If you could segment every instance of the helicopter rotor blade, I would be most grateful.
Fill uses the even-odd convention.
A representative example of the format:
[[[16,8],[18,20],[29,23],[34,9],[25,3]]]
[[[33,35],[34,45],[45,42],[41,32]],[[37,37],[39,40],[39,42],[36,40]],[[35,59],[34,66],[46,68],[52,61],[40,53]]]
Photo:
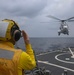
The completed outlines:
[[[61,21],[61,20],[53,16],[49,15],[47,17],[55,19]]]
[[[74,22],[74,20],[68,20],[68,22]]]
[[[74,19],[74,17],[71,17],[65,20],[66,21],[70,21],[68,20]]]
[[[39,22],[42,23],[52,23],[52,21],[51,21],[47,22]],[[53,21],[54,22],[61,22],[59,21]]]
[[[42,23],[51,23],[49,22],[39,22]]]

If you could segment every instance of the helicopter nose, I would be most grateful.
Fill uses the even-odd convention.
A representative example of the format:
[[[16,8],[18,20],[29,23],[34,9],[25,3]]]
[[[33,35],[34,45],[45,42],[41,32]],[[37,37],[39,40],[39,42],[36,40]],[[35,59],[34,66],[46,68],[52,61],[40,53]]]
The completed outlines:
[[[69,28],[66,26],[64,26],[64,28]]]

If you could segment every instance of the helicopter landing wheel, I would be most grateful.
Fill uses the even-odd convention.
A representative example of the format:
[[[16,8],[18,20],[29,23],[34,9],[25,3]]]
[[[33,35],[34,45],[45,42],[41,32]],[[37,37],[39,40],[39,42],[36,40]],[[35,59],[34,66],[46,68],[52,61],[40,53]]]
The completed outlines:
[[[69,33],[66,34],[69,35]]]
[[[60,35],[60,32],[58,32],[58,35]]]

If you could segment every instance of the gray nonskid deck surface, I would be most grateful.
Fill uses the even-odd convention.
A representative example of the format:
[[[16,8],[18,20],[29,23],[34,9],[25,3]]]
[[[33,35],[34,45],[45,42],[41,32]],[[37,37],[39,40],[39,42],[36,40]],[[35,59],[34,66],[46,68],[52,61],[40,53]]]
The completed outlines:
[[[69,75],[74,75],[74,59],[73,61],[74,58],[71,58],[71,54],[69,52],[61,51],[54,51],[56,52],[51,52],[38,55],[37,54],[37,58],[39,62],[38,63],[39,67],[44,67],[49,70],[51,71],[52,75],[63,75],[61,74],[65,71],[63,70],[67,70],[68,74]],[[56,57],[57,55],[57,57],[59,60],[58,60],[54,57]],[[66,60],[66,58],[69,59],[71,60]],[[60,59],[62,61],[59,61]]]

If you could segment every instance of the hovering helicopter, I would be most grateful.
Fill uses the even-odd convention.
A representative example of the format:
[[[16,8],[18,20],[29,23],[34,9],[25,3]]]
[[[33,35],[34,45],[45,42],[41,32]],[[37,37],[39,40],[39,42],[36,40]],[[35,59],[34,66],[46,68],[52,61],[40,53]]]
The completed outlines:
[[[74,21],[74,20],[72,20],[74,17],[71,17],[67,19],[63,20],[60,19],[50,15],[47,16],[47,17],[55,19],[59,21],[60,23],[61,21],[61,24],[58,31],[58,35],[62,34],[61,33],[69,35],[69,27],[67,23],[65,22],[70,22]]]

